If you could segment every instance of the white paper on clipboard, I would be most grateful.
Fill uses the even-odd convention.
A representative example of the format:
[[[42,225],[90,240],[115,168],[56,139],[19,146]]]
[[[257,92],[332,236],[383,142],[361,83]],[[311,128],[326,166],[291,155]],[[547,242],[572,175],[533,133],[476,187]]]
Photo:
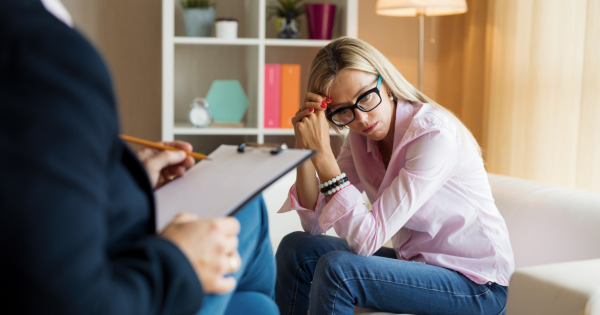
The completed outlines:
[[[305,161],[313,155],[315,151],[305,150],[287,149],[275,155],[260,149],[249,150],[243,153],[239,153],[236,145],[222,145],[209,155],[210,160],[202,160],[193,167],[182,177],[176,179],[155,191],[157,218],[157,230],[162,230],[178,213],[185,212],[195,213],[202,218],[222,217],[231,214],[250,201],[262,191],[278,179]]]

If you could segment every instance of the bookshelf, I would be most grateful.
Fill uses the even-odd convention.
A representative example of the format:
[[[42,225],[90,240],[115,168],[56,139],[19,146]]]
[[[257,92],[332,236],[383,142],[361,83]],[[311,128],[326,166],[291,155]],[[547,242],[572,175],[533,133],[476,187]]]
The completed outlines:
[[[235,17],[239,22],[237,39],[221,39],[213,37],[186,37],[181,7],[178,0],[163,0],[162,35],[162,141],[181,139],[192,143],[196,151],[208,153],[223,143],[236,144],[247,141],[253,141],[261,143],[286,142],[290,147],[294,145],[294,129],[282,129],[264,128],[264,64],[269,63],[301,64],[301,92],[302,98],[306,90],[310,62],[320,48],[328,44],[328,40],[308,40],[305,16],[300,19],[301,39],[289,40],[276,38],[273,20],[266,21],[266,8],[267,0],[219,0],[216,9],[216,17]],[[187,121],[189,106],[193,98],[206,95],[213,80],[239,80],[249,100],[249,104],[243,120],[245,128],[196,128]],[[358,0],[328,0],[336,6],[336,20],[334,28],[334,36],[357,36],[358,10]],[[332,145],[341,143],[341,139],[333,140]],[[331,135],[338,134],[332,130]]]

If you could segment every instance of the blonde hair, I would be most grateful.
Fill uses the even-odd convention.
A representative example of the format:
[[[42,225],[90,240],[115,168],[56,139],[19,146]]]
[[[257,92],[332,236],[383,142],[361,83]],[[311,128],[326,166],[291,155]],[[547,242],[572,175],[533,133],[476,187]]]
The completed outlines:
[[[473,143],[481,157],[481,150],[474,137],[467,127],[450,111],[429,98],[409,83],[389,61],[376,49],[364,41],[349,37],[340,37],[330,43],[319,51],[313,60],[309,74],[308,88],[310,92],[329,96],[329,91],[337,74],[344,69],[358,70],[381,76],[384,83],[392,93],[393,98],[412,102],[427,103],[436,108],[448,116],[449,120],[461,129],[463,141],[467,140]]]

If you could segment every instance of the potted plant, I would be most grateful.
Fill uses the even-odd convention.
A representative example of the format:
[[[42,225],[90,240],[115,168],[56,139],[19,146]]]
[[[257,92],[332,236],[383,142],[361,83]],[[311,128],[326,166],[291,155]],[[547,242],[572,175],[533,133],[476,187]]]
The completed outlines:
[[[213,27],[215,20],[215,12],[214,7],[216,3],[216,0],[180,0],[182,6],[187,36],[211,37]]]
[[[300,38],[298,18],[306,12],[303,5],[304,0],[271,0],[267,6],[268,18],[270,19],[275,17],[276,30],[279,38]]]

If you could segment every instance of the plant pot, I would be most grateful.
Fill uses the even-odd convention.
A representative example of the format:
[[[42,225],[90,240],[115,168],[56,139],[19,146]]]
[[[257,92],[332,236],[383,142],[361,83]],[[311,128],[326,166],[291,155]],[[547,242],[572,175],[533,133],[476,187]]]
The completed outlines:
[[[196,37],[209,37],[212,35],[212,31],[215,20],[215,11],[213,7],[210,7],[206,9],[196,8],[188,8],[183,10],[184,19],[185,23],[187,36]]]
[[[218,19],[215,23],[215,34],[217,38],[230,39],[237,39],[238,21],[231,19]]]
[[[316,3],[314,4],[306,4],[305,7],[307,18],[310,39],[317,39],[330,40],[332,37],[332,33],[334,24],[336,5],[325,3]]]
[[[282,24],[286,19],[285,17],[278,17],[274,19],[275,23],[275,27],[276,31],[277,34],[281,32]],[[300,30],[302,26],[300,17],[293,20],[295,20],[298,26],[299,31]]]

